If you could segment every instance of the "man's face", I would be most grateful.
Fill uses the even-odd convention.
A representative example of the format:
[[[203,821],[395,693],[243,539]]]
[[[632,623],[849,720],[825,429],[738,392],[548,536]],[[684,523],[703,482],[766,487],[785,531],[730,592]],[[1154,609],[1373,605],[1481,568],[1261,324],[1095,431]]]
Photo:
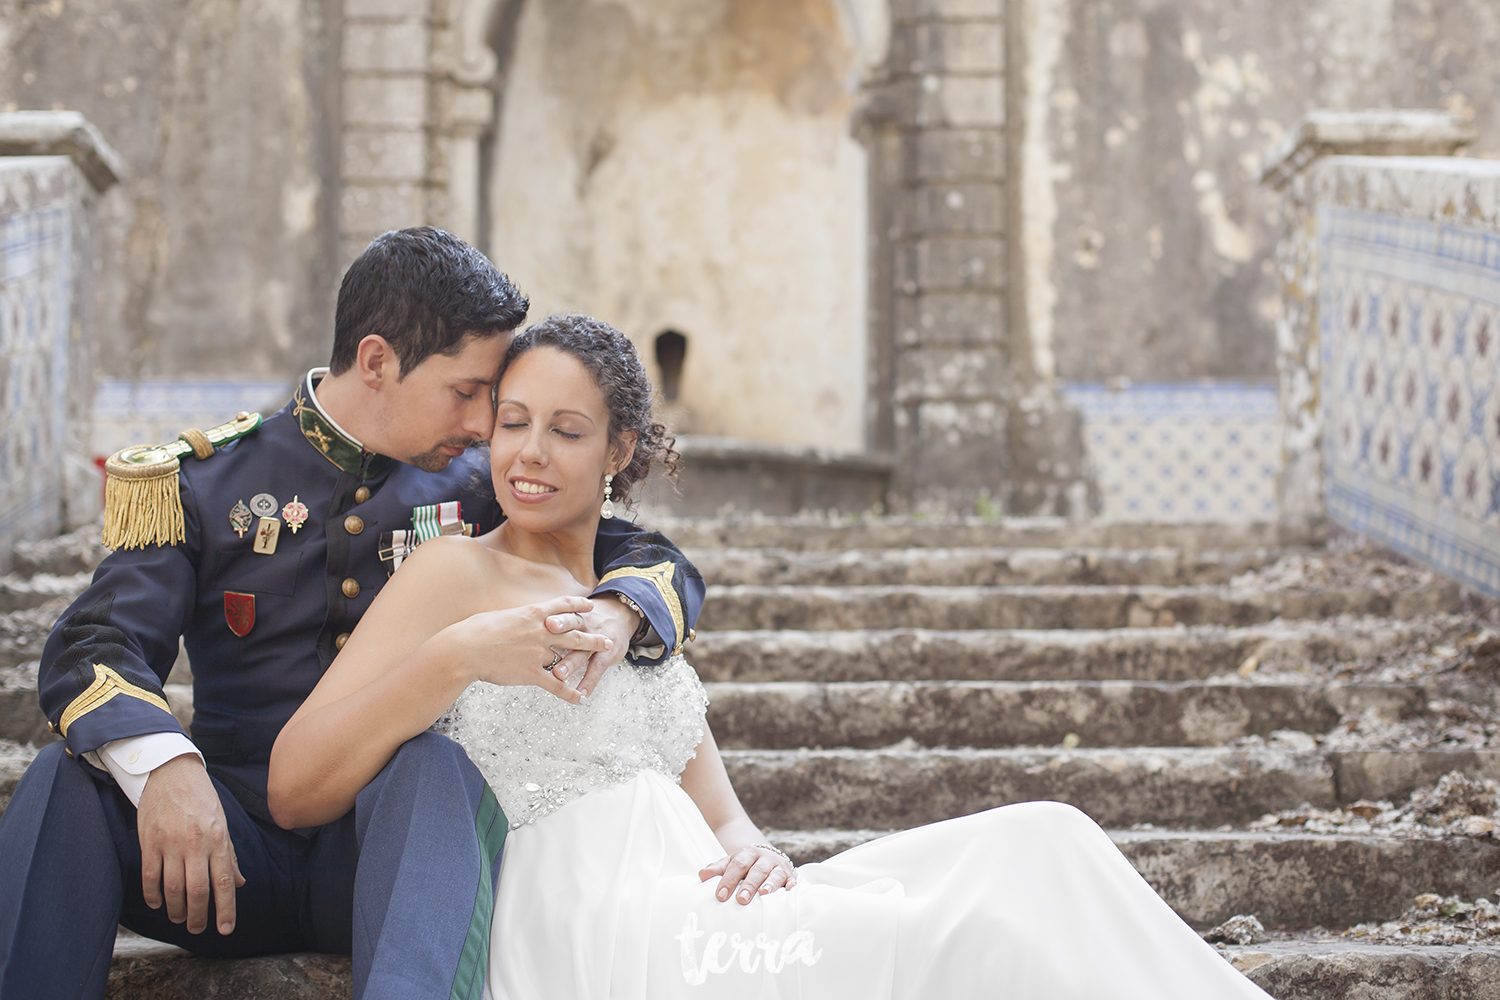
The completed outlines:
[[[511,335],[504,333],[486,338],[466,336],[457,355],[432,354],[402,378],[387,378],[381,387],[380,405],[375,416],[380,452],[428,472],[442,471],[472,444],[488,439],[493,429],[492,391]]]

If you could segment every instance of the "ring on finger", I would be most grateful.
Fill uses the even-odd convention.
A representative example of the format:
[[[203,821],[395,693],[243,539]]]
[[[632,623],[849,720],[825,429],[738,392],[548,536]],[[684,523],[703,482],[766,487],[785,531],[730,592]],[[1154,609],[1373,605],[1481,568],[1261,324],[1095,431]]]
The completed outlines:
[[[561,660],[562,656],[561,652],[553,646],[550,650],[554,653],[553,659],[549,664],[545,665],[543,669],[550,672],[557,664]]]

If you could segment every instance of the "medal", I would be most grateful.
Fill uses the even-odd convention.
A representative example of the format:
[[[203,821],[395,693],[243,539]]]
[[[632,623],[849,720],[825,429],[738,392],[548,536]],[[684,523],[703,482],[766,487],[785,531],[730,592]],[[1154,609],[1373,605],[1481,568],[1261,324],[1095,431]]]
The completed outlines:
[[[282,509],[282,517],[295,535],[309,516],[308,508],[298,500],[298,496],[294,494],[294,499],[286,504]]]
[[[267,517],[274,516],[278,507],[278,503],[275,497],[265,492],[254,495],[250,502],[250,510],[256,517]]]
[[[275,552],[282,522],[273,517],[261,517],[256,533],[253,551],[259,554],[271,555]]]
[[[251,510],[245,506],[244,501],[237,501],[229,514],[230,527],[237,532],[238,537],[242,538],[245,532],[251,527]]]
[[[255,620],[255,598],[253,594],[224,591],[224,607],[226,623],[234,634],[243,638],[253,628]]]

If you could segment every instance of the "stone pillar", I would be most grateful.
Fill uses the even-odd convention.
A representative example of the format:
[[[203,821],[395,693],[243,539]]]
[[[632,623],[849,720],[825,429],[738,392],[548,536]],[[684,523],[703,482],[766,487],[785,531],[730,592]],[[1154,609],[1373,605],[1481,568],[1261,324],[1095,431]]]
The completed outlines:
[[[342,131],[340,216],[340,272],[376,235],[389,229],[423,224],[433,219],[428,205],[432,155],[430,145],[432,20],[434,0],[345,0],[342,33]]]
[[[1002,0],[895,0],[892,9],[891,48],[885,79],[872,86],[865,117],[871,147],[873,264],[872,285],[876,394],[889,398],[888,412],[874,414],[873,445],[896,455],[893,507],[974,510],[976,503],[1002,505],[1008,479],[1006,314],[1004,29]]]
[[[0,115],[0,355],[0,551],[0,572],[8,567],[14,543],[90,523],[102,512],[102,478],[90,460],[94,380],[92,364],[92,305],[97,196],[124,175],[122,161],[83,116],[72,112],[22,112]]]
[[[1294,124],[1282,142],[1265,157],[1260,180],[1285,194],[1286,204],[1276,256],[1283,291],[1276,324],[1278,379],[1283,431],[1283,461],[1277,487],[1278,514],[1283,525],[1302,534],[1321,530],[1325,515],[1323,448],[1326,404],[1322,397],[1322,349],[1318,332],[1319,264],[1317,248],[1317,223],[1310,168],[1321,157],[1340,155],[1377,156],[1447,156],[1474,139],[1473,126],[1450,114],[1432,111],[1377,110],[1373,111],[1313,111]]]

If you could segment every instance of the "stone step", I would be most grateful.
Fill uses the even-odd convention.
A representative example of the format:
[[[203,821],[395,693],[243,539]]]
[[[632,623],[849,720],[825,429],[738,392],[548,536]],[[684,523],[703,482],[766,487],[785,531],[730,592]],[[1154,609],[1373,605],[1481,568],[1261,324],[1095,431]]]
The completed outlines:
[[[1205,552],[1170,548],[1126,549],[977,548],[948,548],[865,549],[839,552],[744,548],[688,550],[685,554],[708,580],[720,585],[817,585],[821,586],[934,585],[1141,585],[1224,584],[1236,575],[1267,566],[1286,552],[1269,548]]]
[[[65,594],[33,608],[0,614],[0,670],[39,659],[51,628],[74,598]]]
[[[1460,611],[1462,591],[1456,582],[1442,581],[1422,590],[1394,590],[1373,586],[1344,586],[1313,590],[1188,587],[1064,586],[1049,587],[919,587],[709,586],[698,630],[794,629],[811,630],[890,628],[965,629],[1109,629],[1127,627],[1211,624],[1241,626],[1267,622],[1276,618],[1319,619],[1347,613],[1405,618],[1439,612]]]
[[[906,740],[917,746],[982,747],[1057,745],[1071,734],[1084,747],[1163,746],[1220,746],[1240,737],[1290,729],[1311,733],[1326,733],[1344,715],[1373,709],[1390,720],[1420,714],[1428,701],[1423,687],[1410,684],[1253,684],[1237,681],[1209,684],[1197,682],[952,681],[821,683],[710,683],[709,721],[719,745],[727,749],[792,749],[800,747],[882,748]]]
[[[1224,957],[1277,1000],[1472,1000],[1500,995],[1500,947],[1388,946],[1305,939],[1223,947]],[[179,949],[139,939],[117,943],[106,994],[107,1000],[197,1000],[209,996],[233,1000],[345,1000],[352,992],[352,968],[347,956],[299,954],[232,960],[198,959]]]
[[[1431,892],[1471,899],[1492,894],[1500,883],[1500,844],[1490,839],[1455,837],[1432,839],[1277,832],[1115,830],[1109,835],[1134,866],[1185,921],[1202,931],[1238,914],[1253,914],[1270,930],[1293,931],[1316,927],[1342,929],[1357,923],[1397,919],[1419,893]],[[766,835],[801,865],[821,860],[889,833],[869,830],[773,831]]]
[[[1500,946],[1397,946],[1362,944],[1343,941],[1292,940],[1223,948],[1227,959],[1277,1000],[1475,1000],[1500,996]]]
[[[1128,828],[1141,822],[1172,830],[1244,826],[1265,814],[1308,803],[1322,809],[1363,799],[1397,801],[1455,768],[1474,778],[1500,779],[1500,751],[1391,750],[1297,751],[1266,748],[1169,748],[1043,749],[725,750],[722,757],[746,810],[760,826],[785,829],[837,828],[852,829],[907,828],[1015,802],[1050,798],[1074,804],[1106,827]]]
[[[1075,522],[1059,518],[942,518],[865,516],[845,519],[764,516],[684,518],[654,515],[641,518],[642,525],[665,533],[683,550],[743,547],[843,551],[859,549],[995,547],[1012,548],[1097,548],[1106,549],[1165,548],[1216,551],[1322,544],[1322,534],[1265,523],[1239,525],[1205,524],[1134,524],[1091,521]]]
[[[0,814],[3,812],[26,769],[36,756],[37,748],[33,745],[18,743],[10,740],[0,739]]]
[[[302,953],[227,960],[195,957],[181,948],[142,938],[122,929],[117,938],[105,994],[106,1000],[200,1000],[211,997],[227,1000],[348,1000],[353,990],[352,962],[349,956]]]
[[[1316,664],[1336,664],[1365,660],[1431,640],[1446,617],[1401,621],[1372,617],[1344,616],[1325,621],[1279,621],[1239,628],[1214,625],[1170,628],[1016,630],[988,629],[942,631],[924,629],[700,631],[686,653],[705,681],[769,682],[774,681],[975,680],[1192,680],[1234,672],[1253,654],[1257,665],[1295,671]]]
[[[101,542],[101,525],[95,524],[80,528],[72,533],[45,539],[19,542],[14,548],[11,571],[18,576],[27,577],[42,574],[65,576],[92,571],[109,551]]]
[[[22,744],[43,742],[53,738],[38,702],[36,663],[0,669],[0,739]]]
[[[22,576],[14,573],[0,578],[0,613],[12,612],[35,608],[62,597],[70,602],[87,589],[92,577],[92,572],[81,572],[68,575],[45,573],[29,576]]]

